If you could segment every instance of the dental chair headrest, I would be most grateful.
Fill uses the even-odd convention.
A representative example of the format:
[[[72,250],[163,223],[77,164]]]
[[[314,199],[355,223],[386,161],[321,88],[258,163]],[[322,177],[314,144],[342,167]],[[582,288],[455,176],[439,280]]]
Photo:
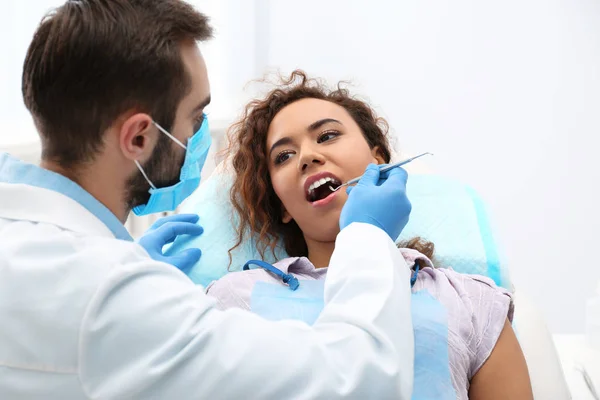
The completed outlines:
[[[454,180],[434,175],[409,175],[407,191],[413,207],[409,222],[397,241],[406,240],[419,236],[435,244],[435,262],[437,267],[450,267],[459,272],[489,276],[497,285],[511,289],[507,268],[500,260],[487,212],[481,199],[473,189]],[[189,273],[190,278],[196,283],[205,286],[228,273],[229,258],[228,251],[236,242],[236,232],[237,218],[229,199],[232,176],[221,165],[186,201],[182,206],[181,213],[195,213],[200,216],[199,223],[204,229],[204,233],[198,237],[179,237],[167,251],[169,254],[191,247],[196,247],[202,249],[202,257]],[[230,271],[240,271],[245,262],[251,259],[261,259],[253,239],[249,239],[232,252],[232,262]],[[281,247],[276,252],[275,258],[269,251],[265,256],[265,261],[272,263],[288,256]]]

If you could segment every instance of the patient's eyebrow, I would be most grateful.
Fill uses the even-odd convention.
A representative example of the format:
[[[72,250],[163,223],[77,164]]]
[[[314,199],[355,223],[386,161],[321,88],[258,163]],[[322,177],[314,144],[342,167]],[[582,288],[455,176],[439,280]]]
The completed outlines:
[[[283,137],[275,142],[271,147],[270,151],[269,152],[269,156],[270,158],[272,154],[275,149],[276,148],[280,146],[285,145],[292,143],[292,139],[289,137]]]
[[[335,119],[331,118],[325,118],[320,120],[319,120],[309,125],[307,129],[310,131],[313,131],[318,129],[324,125],[328,123],[336,123],[340,125],[344,125],[341,122]]]
[[[313,131],[318,129],[324,125],[328,123],[335,123],[340,125],[344,125],[339,121],[332,118],[325,118],[316,121],[309,125],[307,128],[308,131]],[[270,158],[275,148],[284,145],[290,144],[294,141],[289,137],[283,137],[275,142],[271,147],[269,151],[269,156]]]

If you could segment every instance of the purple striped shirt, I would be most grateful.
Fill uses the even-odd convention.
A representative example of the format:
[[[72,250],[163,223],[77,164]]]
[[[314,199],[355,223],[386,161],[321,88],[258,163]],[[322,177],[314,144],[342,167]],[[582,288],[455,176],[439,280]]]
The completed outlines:
[[[468,399],[468,389],[472,378],[489,357],[497,341],[507,319],[512,322],[513,306],[511,294],[504,289],[496,286],[491,279],[482,276],[461,274],[446,268],[433,268],[432,262],[422,254],[412,249],[400,249],[409,267],[413,268],[417,259],[421,267],[412,290],[413,294],[425,291],[444,307],[447,320],[447,342],[449,369],[452,383],[458,399]],[[257,282],[265,282],[275,284],[282,284],[280,278],[262,268],[230,273],[209,285],[206,290],[208,295],[216,299],[218,308],[225,309],[235,307],[252,311],[251,302],[252,291]],[[285,273],[290,273],[301,280],[320,280],[326,278],[327,268],[316,269],[306,257],[284,259],[273,265]],[[419,351],[414,354],[419,358]],[[417,329],[414,334],[420,335]]]

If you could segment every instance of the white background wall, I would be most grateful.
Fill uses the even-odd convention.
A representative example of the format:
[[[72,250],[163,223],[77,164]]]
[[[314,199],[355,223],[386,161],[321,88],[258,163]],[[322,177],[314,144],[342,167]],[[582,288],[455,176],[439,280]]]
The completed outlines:
[[[600,167],[598,163],[600,124],[600,3],[595,0],[509,0],[502,1],[452,0],[400,1],[318,0],[195,0],[195,4],[214,18],[218,38],[205,48],[214,100],[210,118],[222,125],[231,120],[254,89],[244,86],[248,80],[261,77],[265,71],[277,68],[286,73],[299,66],[311,74],[331,80],[352,79],[358,93],[365,95],[391,123],[399,148],[406,152],[431,151],[437,155],[428,162],[438,172],[459,178],[475,187],[489,203],[516,286],[530,295],[544,313],[551,329],[556,333],[583,332],[585,299],[591,296],[600,278],[600,267],[597,254],[600,225]],[[20,100],[20,70],[25,49],[39,17],[32,19],[31,14],[61,1],[39,0],[26,2],[1,0],[9,5],[0,15],[1,30],[12,29],[13,35],[1,35],[0,79],[2,92],[0,100],[0,147],[25,137],[35,138]]]

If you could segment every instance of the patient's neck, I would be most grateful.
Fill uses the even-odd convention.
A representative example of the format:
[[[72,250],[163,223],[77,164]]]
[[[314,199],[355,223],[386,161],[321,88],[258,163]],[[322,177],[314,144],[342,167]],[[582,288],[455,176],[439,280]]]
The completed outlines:
[[[328,242],[324,242],[312,240],[308,238],[305,238],[307,243],[308,251],[308,257],[312,264],[317,268],[324,268],[329,266],[330,259],[333,253],[335,246],[335,241]]]

